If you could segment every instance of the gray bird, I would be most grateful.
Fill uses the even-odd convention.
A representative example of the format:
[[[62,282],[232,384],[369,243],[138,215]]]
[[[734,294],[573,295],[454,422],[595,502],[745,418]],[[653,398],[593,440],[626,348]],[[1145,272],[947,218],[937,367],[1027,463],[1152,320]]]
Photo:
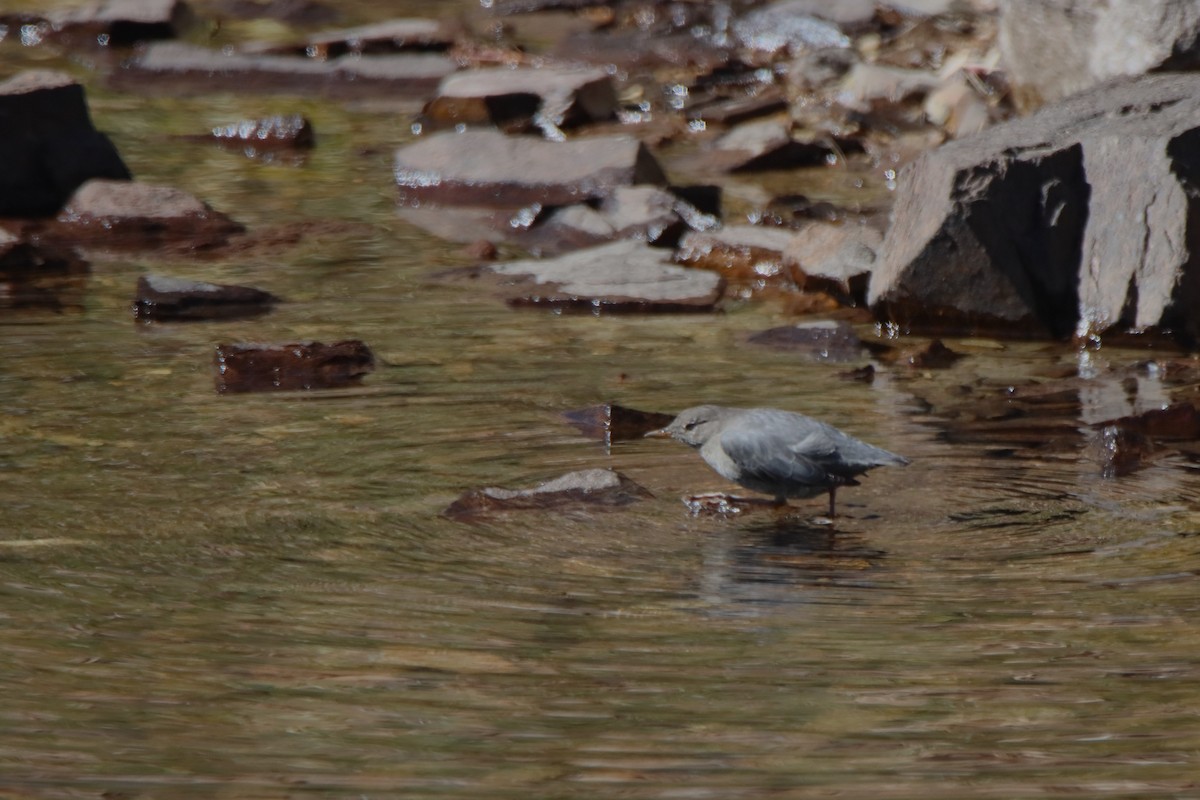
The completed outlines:
[[[796,413],[770,408],[739,408],[704,405],[682,411],[667,427],[645,434],[654,438],[673,438],[699,450],[702,457],[718,474],[747,488],[774,496],[776,504],[785,505],[788,498],[808,498],[829,492],[829,517],[835,516],[835,494],[838,487],[859,485],[855,477],[876,466],[907,465],[909,459],[866,443],[816,419]]]

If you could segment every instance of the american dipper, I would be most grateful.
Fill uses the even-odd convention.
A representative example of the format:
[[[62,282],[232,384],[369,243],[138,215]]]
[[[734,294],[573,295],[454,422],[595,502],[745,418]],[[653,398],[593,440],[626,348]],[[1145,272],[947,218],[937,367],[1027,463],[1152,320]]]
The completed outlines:
[[[667,427],[645,434],[654,438],[673,438],[699,450],[702,457],[718,474],[747,488],[775,496],[776,505],[784,505],[789,497],[808,498],[829,492],[829,517],[835,516],[835,494],[838,487],[859,485],[855,477],[877,466],[909,464],[909,460],[899,455],[863,442],[821,421],[796,413],[770,408],[739,408],[705,405],[684,410]]]

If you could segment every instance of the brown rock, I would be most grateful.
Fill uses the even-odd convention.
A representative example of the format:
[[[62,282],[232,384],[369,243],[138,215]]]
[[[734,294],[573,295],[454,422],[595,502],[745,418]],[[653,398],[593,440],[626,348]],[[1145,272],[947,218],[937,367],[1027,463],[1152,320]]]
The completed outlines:
[[[642,183],[664,185],[665,177],[655,158],[634,138],[623,136],[606,136],[560,142],[545,141],[530,137],[508,136],[492,130],[469,130],[463,133],[438,132],[396,151],[395,174],[402,202],[413,204],[429,202],[463,205],[517,207],[538,203],[545,205],[562,205],[609,196],[616,187]]]
[[[315,147],[315,136],[311,122],[301,114],[275,115],[257,120],[248,120],[217,127],[212,130],[212,137],[220,144],[241,150],[252,158],[261,153],[282,150],[306,150]]]
[[[182,0],[96,0],[78,8],[49,14],[50,31],[47,38],[64,41],[72,45],[91,43],[101,46],[128,46],[143,40],[168,39],[181,35],[193,23],[195,18],[189,6]]]
[[[476,518],[511,511],[542,510],[566,511],[579,510],[607,510],[624,507],[652,495],[645,489],[620,473],[606,469],[592,469],[568,473],[530,489],[509,489],[490,487],[466,492],[443,512],[444,516],[461,521],[470,521]]]
[[[606,120],[614,116],[617,106],[615,89],[608,71],[596,68],[546,67],[513,69],[500,67],[466,71],[447,76],[440,85],[434,98],[425,106],[424,117],[439,128],[464,124],[490,124],[512,131],[529,129],[536,124],[551,131],[584,123]]]
[[[680,240],[676,254],[676,261],[689,266],[713,271],[723,276],[732,285],[751,292],[757,292],[769,287],[795,288],[795,278],[785,264],[784,253],[791,244],[793,233],[785,229],[748,225],[727,225],[717,230],[702,232],[687,232]]]
[[[827,293],[846,305],[856,306],[865,305],[870,278],[883,237],[877,229],[868,225],[851,223],[833,224],[814,222],[793,235],[783,251],[783,263],[788,266],[798,285],[805,291]]]
[[[765,119],[739,125],[717,140],[709,161],[709,166],[732,172],[744,172],[821,165],[836,157],[836,152],[829,146],[816,142],[801,142],[792,137],[789,120]]]
[[[654,412],[647,412],[610,403],[564,412],[563,417],[586,437],[601,440],[608,446],[613,442],[641,439],[648,432],[663,428],[673,420],[673,415]]]
[[[0,216],[45,216],[54,214],[80,185],[91,178],[130,179],[130,173],[108,138],[94,129],[90,119],[83,88],[66,74],[36,70],[24,72],[0,84],[0,165]]]
[[[258,344],[219,344],[215,350],[216,388],[219,393],[237,393],[278,390],[302,390],[340,388],[358,385],[363,377],[374,369],[374,358],[368,347],[359,340],[347,340],[327,345],[315,342],[270,345]]]
[[[163,276],[148,275],[139,277],[133,307],[134,317],[142,321],[187,321],[252,317],[266,313],[280,299],[270,293],[251,287],[217,284],[177,279]]]
[[[226,242],[229,236],[244,230],[242,226],[186,192],[172,187],[150,185],[134,181],[92,180],[82,186],[70,199],[56,221],[48,227],[54,234],[70,241],[91,246],[150,247],[172,242],[186,241],[197,247],[209,247]]]
[[[452,33],[438,20],[419,18],[401,18],[353,28],[316,32],[303,41],[282,44],[268,43],[255,43],[243,47],[242,52],[249,54],[295,55],[321,59],[338,57],[347,54],[364,55],[393,54],[417,51],[446,51],[455,42]]]

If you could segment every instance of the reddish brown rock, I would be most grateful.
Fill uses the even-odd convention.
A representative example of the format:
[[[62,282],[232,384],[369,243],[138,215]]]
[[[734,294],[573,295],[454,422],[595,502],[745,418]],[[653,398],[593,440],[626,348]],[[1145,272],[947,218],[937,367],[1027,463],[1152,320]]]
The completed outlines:
[[[25,72],[0,83],[0,165],[0,216],[45,216],[54,214],[80,185],[91,178],[130,179],[130,173],[108,138],[93,127],[89,114],[83,88],[66,74],[37,70]]]
[[[605,136],[559,142],[546,141],[531,137],[509,136],[493,130],[471,130],[461,133],[437,133],[397,150],[395,158],[395,179],[400,189],[401,203],[418,204],[429,202],[456,205],[519,207],[539,203],[543,205],[564,205],[610,195],[616,187],[642,183],[661,185],[666,181],[660,165],[640,142],[627,136]]]
[[[784,253],[791,245],[793,233],[785,229],[750,225],[728,225],[716,230],[703,232],[687,232],[680,240],[676,253],[676,260],[680,263],[693,267],[717,272],[734,286],[751,293],[768,288],[795,288],[795,279],[785,263]]]
[[[280,301],[278,297],[257,288],[192,281],[154,275],[139,276],[133,307],[134,317],[142,321],[189,321],[254,317],[265,313]]]
[[[605,510],[621,508],[652,496],[647,490],[620,473],[606,469],[591,469],[568,473],[530,489],[510,489],[491,487],[466,492],[442,512],[444,516],[461,521],[470,521],[479,518],[511,511],[550,510],[556,511]]]
[[[783,260],[801,288],[806,291],[827,293],[846,305],[857,306],[865,305],[870,276],[876,262],[876,254],[882,245],[882,234],[872,226],[847,221],[841,224],[813,222],[794,234],[783,252]]]
[[[217,346],[214,359],[216,370],[216,388],[219,393],[238,393],[281,390],[303,390],[341,388],[358,385],[363,377],[374,370],[374,357],[367,345],[357,340],[348,340],[326,345],[319,342],[306,342],[287,344],[221,344]]]
[[[826,164],[837,156],[835,151],[827,144],[799,141],[792,137],[789,120],[765,119],[739,125],[717,140],[708,160],[709,166],[731,172],[769,170]]]
[[[47,227],[54,235],[73,242],[90,246],[131,247],[152,247],[167,243],[187,242],[196,247],[209,247],[225,243],[230,235],[244,231],[242,226],[186,192],[172,187],[150,185],[134,181],[92,180],[82,186],[70,199],[56,221]]]

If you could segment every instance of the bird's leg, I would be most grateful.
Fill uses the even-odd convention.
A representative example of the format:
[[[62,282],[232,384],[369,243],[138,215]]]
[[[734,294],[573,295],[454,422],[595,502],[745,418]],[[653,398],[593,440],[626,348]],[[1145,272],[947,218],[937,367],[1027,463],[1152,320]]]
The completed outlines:
[[[831,519],[835,517],[835,502],[836,486],[831,486],[829,489],[829,516]]]

